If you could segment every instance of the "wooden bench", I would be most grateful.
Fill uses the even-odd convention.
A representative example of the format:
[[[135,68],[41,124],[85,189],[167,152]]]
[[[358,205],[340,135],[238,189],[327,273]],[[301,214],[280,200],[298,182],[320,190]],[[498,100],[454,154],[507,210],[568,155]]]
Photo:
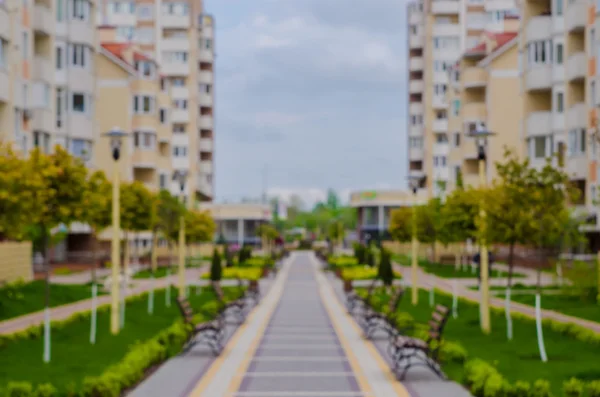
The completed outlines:
[[[398,331],[396,328],[397,309],[404,295],[405,289],[397,285],[388,303],[387,310],[385,313],[369,310],[364,313],[364,318],[362,322],[364,334],[366,339],[371,339],[374,333],[378,330],[385,332],[390,337],[398,335]]]
[[[380,280],[376,278],[372,282],[367,289],[367,293],[366,297],[363,297],[356,292],[356,291],[352,289],[346,292],[346,309],[349,314],[353,314],[357,308],[362,306],[366,308],[376,287]]]
[[[203,343],[207,344],[215,355],[219,355],[223,348],[223,342],[225,335],[225,323],[223,314],[219,309],[215,319],[206,321],[201,323],[195,323],[193,319],[195,314],[186,298],[178,298],[177,303],[188,329],[188,340],[183,349],[184,353],[188,351],[195,345],[199,343]],[[210,313],[200,310],[199,313],[208,318],[212,317],[215,313]]]
[[[233,314],[237,319],[242,324],[245,320],[246,316],[245,308],[246,310],[246,303],[245,296],[232,301],[226,303],[225,297],[223,291],[219,282],[211,282],[214,291],[219,302],[223,309],[224,316],[229,313],[233,313]],[[240,279],[238,279],[238,286],[243,287],[240,284]]]
[[[429,368],[441,378],[445,380],[447,376],[444,375],[438,362],[438,356],[442,340],[442,334],[448,319],[450,311],[447,307],[441,305],[437,305],[432,314],[432,318],[429,322],[428,336],[426,340],[399,335],[392,340],[389,347],[389,352],[392,358],[394,371],[399,380],[404,380],[407,372],[411,367],[418,366],[425,366]]]

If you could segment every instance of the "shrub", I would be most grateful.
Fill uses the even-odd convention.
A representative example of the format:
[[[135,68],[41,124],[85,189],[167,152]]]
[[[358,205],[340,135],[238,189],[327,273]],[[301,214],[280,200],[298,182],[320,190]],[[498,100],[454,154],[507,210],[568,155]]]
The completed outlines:
[[[379,264],[378,273],[378,277],[383,281],[384,285],[389,286],[392,284],[394,278],[394,274],[391,263],[391,255],[389,251],[385,249],[381,249],[381,256]]]
[[[234,264],[234,259],[232,253],[232,252],[229,247],[228,244],[225,244],[223,249],[224,253],[225,260],[226,264],[226,267],[232,267]]]
[[[210,275],[210,279],[213,281],[220,281],[222,277],[222,270],[221,257],[218,250],[215,248],[213,252],[213,254],[211,262]]]
[[[579,380],[575,378],[572,378],[565,382],[564,383],[563,388],[563,392],[565,397],[579,397],[583,396],[584,387],[583,383]]]
[[[354,256],[359,264],[363,264],[366,263],[365,256],[366,250],[364,245],[360,243],[355,243],[353,249],[354,247]]]
[[[600,380],[596,380],[591,382],[587,385],[587,396],[590,397],[600,397]]]
[[[464,347],[458,343],[449,341],[443,341],[440,350],[440,360],[443,362],[451,362],[464,363],[468,357],[468,353]]]
[[[7,397],[29,397],[33,396],[33,388],[30,382],[9,382],[7,388]]]
[[[532,397],[552,397],[551,388],[550,389],[550,384],[547,380],[539,379],[534,382],[532,389],[531,396]]]
[[[531,393],[531,385],[529,382],[523,381],[518,381],[510,388],[509,393],[508,393],[510,397],[529,397]]]

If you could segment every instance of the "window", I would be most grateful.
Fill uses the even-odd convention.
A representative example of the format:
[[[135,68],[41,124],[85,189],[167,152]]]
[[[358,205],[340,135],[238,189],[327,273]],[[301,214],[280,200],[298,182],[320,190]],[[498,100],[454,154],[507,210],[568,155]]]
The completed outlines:
[[[208,50],[212,49],[213,44],[212,39],[208,38],[204,39],[204,49]]]
[[[183,51],[166,51],[163,53],[163,57],[167,62],[178,63],[186,63],[188,59],[188,53]]]
[[[79,158],[83,159],[87,158],[90,152],[88,149],[89,144],[86,140],[80,139],[71,139],[70,142],[70,146],[69,150],[72,155]]]
[[[421,137],[409,137],[409,144],[410,148],[422,148],[423,144],[423,138]]]
[[[563,15],[563,0],[555,0],[555,10],[554,14],[558,16]]]
[[[411,124],[414,125],[421,125],[423,120],[423,116],[420,114],[416,114],[418,115],[411,115]]]
[[[57,22],[61,22],[64,21],[64,12],[65,0],[56,0],[56,20]]]
[[[433,40],[434,48],[437,49],[458,50],[460,46],[459,38],[457,37],[449,37],[443,36],[445,37],[434,37]]]
[[[563,113],[564,111],[564,93],[562,92],[557,92],[556,95],[556,111],[559,113]]]
[[[436,143],[440,144],[444,144],[448,143],[448,139],[446,134],[436,134]]]
[[[147,150],[154,150],[156,146],[156,135],[154,132],[140,131],[134,131],[134,147]]]
[[[159,119],[161,123],[162,124],[166,124],[167,120],[167,109],[163,108],[162,107],[159,111]]]
[[[135,27],[131,26],[118,26],[115,33],[117,41],[132,41],[134,37]]]
[[[535,41],[528,44],[528,66],[530,67],[538,65],[548,64],[552,58],[552,40],[543,40],[541,41]],[[562,61],[562,54],[561,56],[561,63]]]
[[[64,67],[64,49],[61,47],[56,47],[56,69],[58,70],[62,70]]]
[[[459,132],[455,132],[457,133],[454,133],[454,145],[455,147],[459,147],[461,142],[461,136]]]
[[[537,159],[543,159],[551,155],[552,147],[552,136],[538,136],[529,139],[529,149],[530,157]]]
[[[87,109],[87,107],[86,98],[84,94],[80,93],[73,93],[72,96],[72,108],[73,112],[81,113],[85,113]]]
[[[446,94],[447,86],[448,85],[442,84],[434,84],[434,91],[435,95],[439,96],[443,96]]]
[[[585,154],[586,148],[586,133],[585,129],[580,128],[578,129],[574,129],[569,131],[568,140],[568,152],[569,156],[577,156]]]
[[[184,87],[185,85],[185,79],[183,78],[173,78],[171,81],[171,85],[175,87]]]
[[[90,3],[86,0],[71,0],[72,19],[87,20],[89,15],[90,7]]]
[[[453,101],[452,112],[454,116],[458,116],[460,111],[460,100],[458,99],[454,99]]]
[[[436,110],[436,119],[439,120],[443,120],[447,119],[447,115],[445,110]]]
[[[563,44],[561,43],[557,43],[556,45],[556,49],[555,60],[556,64],[560,64],[559,65],[563,63]]]
[[[65,93],[64,89],[58,88],[57,87],[56,94],[56,124],[57,128],[61,128],[65,105]]]
[[[88,47],[80,44],[70,44],[71,58],[71,65],[74,66],[83,68],[86,64],[88,58],[89,59],[90,52]]]
[[[590,102],[592,107],[595,107],[597,103],[596,98],[596,88],[595,81],[591,81],[590,84]]]
[[[138,72],[140,76],[148,78],[153,78],[155,73],[155,67],[153,63],[148,61],[136,61],[135,63],[135,67]]]
[[[187,155],[187,147],[185,146],[174,146],[173,151],[173,155],[176,157],[186,157]]]
[[[153,18],[153,6],[151,5],[143,4],[139,4],[137,8],[137,16],[139,20],[152,20]]]
[[[181,109],[183,110],[187,109],[187,100],[180,99],[176,99],[174,100],[173,101],[173,107],[177,109]]]
[[[461,168],[460,166],[455,166],[454,169],[454,180],[457,181],[461,180],[462,177]]]
[[[177,124],[175,125],[173,125],[173,133],[184,133],[186,132],[185,125]]]
[[[154,112],[154,97],[146,95],[137,95],[133,97],[133,105],[134,113],[139,114],[150,114]]]
[[[589,48],[588,52],[589,56],[593,56],[594,55],[594,51],[596,47],[595,28],[591,28],[589,32]]]
[[[142,27],[138,27],[134,33],[135,39],[138,43],[148,44],[154,42],[154,32],[153,28]]]
[[[167,180],[167,175],[163,174],[160,174],[159,177],[159,186],[161,189],[165,189],[167,184],[166,182]]]
[[[172,2],[170,3],[163,3],[162,8],[163,13],[165,14],[181,16],[185,16],[189,14],[189,7],[187,3],[182,3]]]
[[[50,134],[38,131],[34,131],[33,134],[34,147],[36,147],[41,148],[41,149],[44,153],[48,153],[50,148]]]
[[[211,92],[211,85],[207,84],[199,84],[199,92],[201,93],[210,94]]]
[[[27,32],[23,32],[22,35],[22,44],[21,48],[22,52],[22,58],[24,59],[28,59],[29,47],[29,37]]]
[[[0,38],[0,68],[5,68],[7,65],[7,57],[8,43],[4,39]]]

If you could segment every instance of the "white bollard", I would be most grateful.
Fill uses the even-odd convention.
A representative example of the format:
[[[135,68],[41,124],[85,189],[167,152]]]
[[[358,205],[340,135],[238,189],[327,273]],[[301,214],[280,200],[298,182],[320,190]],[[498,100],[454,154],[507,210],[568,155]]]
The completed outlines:
[[[535,306],[536,324],[538,344],[539,349],[540,353],[540,357],[542,362],[547,362],[548,360],[547,355],[545,349],[542,326],[541,309],[541,295],[538,293],[536,293],[535,300]]]
[[[50,317],[50,309],[46,306],[44,316],[44,350],[43,359],[45,363],[49,363],[51,358],[51,337],[50,328],[51,324]]]
[[[453,285],[453,291],[452,310],[452,314],[455,319],[458,317],[458,313],[457,308],[458,304],[457,289],[457,284],[456,280],[454,280]]]
[[[93,282],[92,289],[92,300],[91,317],[90,340],[90,344],[95,344],[96,340],[97,317],[97,284]]]

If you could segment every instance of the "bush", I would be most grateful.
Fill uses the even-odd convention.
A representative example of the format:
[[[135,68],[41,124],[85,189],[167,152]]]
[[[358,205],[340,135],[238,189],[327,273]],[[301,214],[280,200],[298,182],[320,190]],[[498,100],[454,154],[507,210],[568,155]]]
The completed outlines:
[[[546,380],[540,379],[535,381],[532,388],[531,397],[552,397],[551,389],[550,387],[550,383]]]
[[[529,382],[523,381],[518,381],[510,388],[509,392],[509,396],[512,397],[529,397],[531,393],[531,385]]]
[[[440,360],[443,362],[451,362],[464,363],[468,356],[466,349],[460,344],[455,342],[447,341],[443,341],[440,350]]]
[[[225,244],[223,250],[225,259],[226,267],[232,267],[234,264],[234,259],[231,251],[228,245],[229,244]]]
[[[33,388],[30,382],[9,382],[7,388],[7,397],[33,397]]]
[[[359,264],[362,264],[366,263],[366,257],[365,259],[366,250],[364,245],[360,243],[355,243],[353,249],[354,247],[354,256]]]
[[[210,275],[210,279],[213,281],[220,281],[222,277],[222,270],[221,257],[218,250],[215,248],[213,252],[213,254],[211,262]]]
[[[312,249],[312,242],[309,240],[301,240],[298,247],[299,250],[308,250]]]
[[[342,256],[338,256],[334,257],[330,257],[328,261],[330,266],[334,268],[341,267],[357,266],[360,263],[354,257]]]
[[[389,251],[385,249],[381,249],[381,256],[378,269],[378,277],[383,281],[384,285],[389,286],[392,284],[394,278],[394,274],[391,263],[391,255]]]
[[[563,392],[565,397],[579,397],[583,396],[584,387],[583,383],[579,380],[575,378],[571,378],[571,379],[565,382],[563,386]]]
[[[600,380],[596,380],[591,382],[587,385],[587,396],[590,397],[600,397]]]

